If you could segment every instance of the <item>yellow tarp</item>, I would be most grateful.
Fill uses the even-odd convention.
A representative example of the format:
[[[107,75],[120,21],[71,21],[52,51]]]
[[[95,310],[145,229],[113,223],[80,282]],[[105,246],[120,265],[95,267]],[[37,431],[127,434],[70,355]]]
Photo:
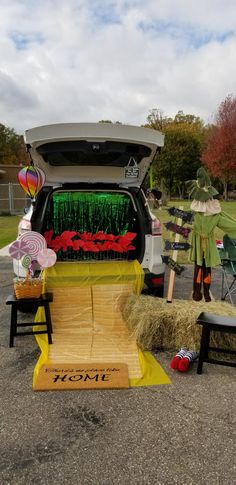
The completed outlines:
[[[140,265],[137,260],[133,261],[101,262],[97,261],[93,263],[60,262],[58,262],[52,267],[45,270],[45,281],[48,288],[69,287],[81,286],[80,287],[109,284],[121,284],[130,283],[133,285],[135,294],[139,295],[143,286],[144,278],[144,273]]]
[[[143,285],[143,270],[137,261],[131,262],[97,263],[59,263],[45,272],[45,284],[44,291],[52,291],[54,297],[53,302],[50,306],[53,326],[53,344],[48,346],[46,335],[37,335],[37,340],[42,353],[35,368],[34,379],[35,384],[41,366],[46,363],[73,363],[112,362],[127,363],[129,372],[130,386],[136,386],[153,385],[170,383],[170,380],[151,354],[139,351],[134,339],[129,333],[122,316],[122,308],[131,293],[139,294]],[[43,309],[39,309],[35,320],[43,321]]]
[[[130,386],[134,387],[143,386],[151,386],[165,384],[171,384],[171,381],[168,376],[150,352],[143,352],[140,350],[138,350],[138,356],[140,365],[141,373],[141,377],[129,379]],[[39,371],[42,365],[48,363],[53,363],[48,357],[48,350],[49,346],[48,343],[47,336],[43,334],[44,335],[37,335],[36,338],[39,346],[41,350],[41,354],[36,365],[34,370],[33,387],[36,382]],[[80,360],[78,356],[78,363],[78,364]]]

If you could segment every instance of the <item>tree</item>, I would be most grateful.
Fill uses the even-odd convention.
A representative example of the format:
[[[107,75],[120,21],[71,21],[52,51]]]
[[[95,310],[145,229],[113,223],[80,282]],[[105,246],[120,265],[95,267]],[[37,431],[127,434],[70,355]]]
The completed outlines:
[[[143,126],[147,127],[160,131],[164,131],[166,127],[168,124],[173,122],[173,120],[172,119],[165,116],[162,110],[156,108],[151,110],[149,115],[147,117],[147,122],[148,123]]]
[[[154,109],[150,113],[147,118],[148,123],[144,126],[154,129],[161,130],[165,135],[165,142],[160,154],[156,158],[153,169],[154,175],[158,182],[158,186],[166,187],[170,196],[177,193],[182,198],[185,192],[185,181],[196,177],[196,172],[201,164],[201,150],[205,135],[205,129],[203,121],[200,118],[190,114],[185,115],[183,111],[179,111],[173,119],[164,115],[162,111],[158,109]]]
[[[114,122],[110,120],[100,120],[99,123],[103,123],[118,124],[123,124],[119,121],[116,121]]]
[[[169,189],[169,197],[178,191],[179,198],[183,198],[185,194],[185,182],[190,179],[194,179],[196,176],[196,172],[201,164],[200,160],[201,152],[201,145],[197,137],[192,133],[180,130],[173,127],[173,128],[166,133],[164,146],[156,161],[156,173],[159,180],[164,179],[165,183]]]
[[[15,165],[26,164],[29,160],[26,151],[23,138],[21,135],[17,135],[13,129],[7,127],[0,123],[0,164],[10,165],[14,164]]]
[[[230,94],[220,105],[216,114],[215,123],[209,130],[208,136],[205,147],[202,154],[202,160],[209,171],[214,177],[218,177],[222,179],[224,184],[224,197],[227,201],[228,193],[228,184],[231,182],[236,180],[236,99]]]

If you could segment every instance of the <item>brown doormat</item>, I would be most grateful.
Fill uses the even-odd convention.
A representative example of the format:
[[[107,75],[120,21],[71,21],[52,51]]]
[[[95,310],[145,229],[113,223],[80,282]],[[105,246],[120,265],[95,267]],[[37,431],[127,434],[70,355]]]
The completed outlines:
[[[52,390],[67,390],[90,389],[102,389],[127,388],[129,387],[128,368],[126,364],[120,363],[110,363],[74,364],[76,363],[68,364],[58,364],[44,364],[41,368],[39,372],[36,384],[34,388],[35,391]]]

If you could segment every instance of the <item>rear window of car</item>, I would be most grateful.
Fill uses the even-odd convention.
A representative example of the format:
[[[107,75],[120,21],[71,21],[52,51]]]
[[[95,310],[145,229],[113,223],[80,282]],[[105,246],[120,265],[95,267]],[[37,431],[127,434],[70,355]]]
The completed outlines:
[[[120,142],[114,142],[110,141],[102,142],[90,142],[86,141],[61,142],[47,143],[37,148],[38,153],[42,156],[45,162],[53,166],[106,166],[125,167],[133,159],[138,165],[143,158],[150,156],[151,149],[145,145]]]

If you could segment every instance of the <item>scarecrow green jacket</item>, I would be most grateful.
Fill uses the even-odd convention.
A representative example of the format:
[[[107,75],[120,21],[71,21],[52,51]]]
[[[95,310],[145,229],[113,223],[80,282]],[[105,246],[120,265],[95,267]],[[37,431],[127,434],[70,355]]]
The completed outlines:
[[[197,265],[202,266],[204,257],[205,261],[206,267],[214,267],[221,263],[215,240],[214,231],[215,227],[217,227],[230,237],[236,240],[236,220],[230,216],[223,212],[214,215],[206,216],[202,213],[197,212],[194,216],[193,228],[191,236],[191,246],[189,259],[197,264]]]

